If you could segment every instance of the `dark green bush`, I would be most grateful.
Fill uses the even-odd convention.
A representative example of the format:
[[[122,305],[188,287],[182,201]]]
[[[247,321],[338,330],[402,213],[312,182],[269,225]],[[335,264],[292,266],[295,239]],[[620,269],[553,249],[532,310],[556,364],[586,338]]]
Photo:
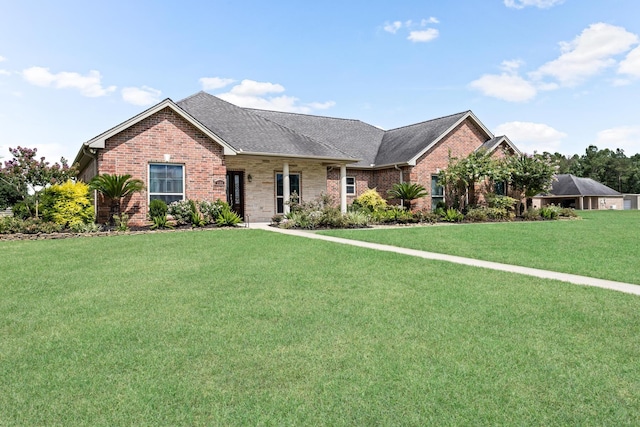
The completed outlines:
[[[168,212],[168,208],[166,203],[162,200],[158,199],[155,199],[150,202],[149,209],[149,217],[152,219],[161,217],[166,218]]]
[[[487,209],[483,208],[474,208],[468,210],[466,215],[464,217],[465,220],[471,222],[483,222],[487,221],[488,218]]]
[[[541,220],[540,211],[539,209],[532,208],[528,208],[524,213],[522,217],[524,221],[534,221]]]
[[[464,219],[464,215],[459,211],[455,209],[451,208],[449,208],[445,213],[445,214],[442,218],[443,221],[450,222],[459,222],[463,220]]]
[[[552,205],[548,205],[550,206],[544,206],[540,208],[539,213],[540,211],[540,216],[545,220],[553,220],[557,219],[559,215],[560,209],[559,207]]]

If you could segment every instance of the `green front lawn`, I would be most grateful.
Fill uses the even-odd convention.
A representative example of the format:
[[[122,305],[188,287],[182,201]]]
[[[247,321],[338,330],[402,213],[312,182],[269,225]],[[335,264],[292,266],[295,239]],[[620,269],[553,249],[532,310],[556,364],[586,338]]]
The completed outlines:
[[[255,230],[213,230],[205,231],[28,242],[0,242],[2,280],[0,286],[0,425],[552,425],[640,425],[640,298],[616,292],[380,252]]]
[[[322,234],[447,254],[582,275],[611,280],[640,284],[640,211],[580,211],[581,220],[572,220],[476,224],[463,224],[447,226],[401,227],[390,229],[336,230],[327,231]]]

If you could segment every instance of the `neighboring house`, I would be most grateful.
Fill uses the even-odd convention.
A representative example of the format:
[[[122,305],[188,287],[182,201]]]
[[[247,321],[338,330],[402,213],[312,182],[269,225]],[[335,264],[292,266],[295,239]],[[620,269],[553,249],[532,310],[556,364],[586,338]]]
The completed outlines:
[[[430,191],[430,195],[413,203],[418,209],[428,209],[443,199],[442,188],[437,185],[437,172],[447,167],[450,157],[463,158],[475,150],[485,149],[497,156],[519,152],[506,136],[496,137],[469,111],[386,131],[360,121],[354,120],[241,108],[204,92],[200,92],[178,102],[167,99],[83,144],[75,160],[79,167],[81,180],[88,181],[98,173],[129,174],[144,181],[147,190],[125,201],[132,223],[145,224],[149,201],[156,198],[169,202],[185,199],[207,200],[226,199],[235,211],[250,221],[269,221],[275,213],[287,213],[289,196],[295,191],[303,201],[310,201],[324,193],[333,196],[344,211],[353,199],[369,188],[376,188],[384,197],[393,184],[403,181],[421,184]],[[97,218],[100,223],[108,217],[109,206],[97,197]]]
[[[582,178],[569,174],[559,174],[554,181],[551,188],[547,194],[542,195],[538,195],[533,198],[533,207],[536,208],[552,204],[559,206],[572,208],[580,210],[619,209],[623,209],[623,195],[620,193],[590,178]]]
[[[640,208],[640,194],[624,194],[623,197],[623,205],[625,210],[639,210]]]

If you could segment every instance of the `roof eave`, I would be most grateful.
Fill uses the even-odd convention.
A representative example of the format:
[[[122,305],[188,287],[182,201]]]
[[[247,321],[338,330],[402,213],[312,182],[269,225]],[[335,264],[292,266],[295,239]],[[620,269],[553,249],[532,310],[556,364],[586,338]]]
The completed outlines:
[[[307,155],[297,154],[279,153],[259,152],[255,152],[239,150],[236,155],[246,155],[255,156],[270,157],[291,158],[308,159],[326,161],[332,161],[340,163],[356,163],[362,160],[357,158],[344,158],[340,157],[320,156]]]

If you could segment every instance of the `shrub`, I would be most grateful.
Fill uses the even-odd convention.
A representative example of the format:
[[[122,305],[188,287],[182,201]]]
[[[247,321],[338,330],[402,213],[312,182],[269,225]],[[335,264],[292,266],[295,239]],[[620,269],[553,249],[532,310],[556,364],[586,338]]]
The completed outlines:
[[[35,212],[35,203],[30,199],[18,202],[12,208],[13,216],[20,219],[26,219],[32,216],[32,212]]]
[[[536,221],[541,219],[540,213],[540,209],[528,208],[524,213],[522,217],[524,221]]]
[[[552,205],[548,205],[550,206],[544,206],[540,208],[540,216],[545,220],[553,220],[557,219],[559,215],[560,209],[559,207]]]
[[[366,227],[369,223],[369,216],[364,212],[359,212],[356,211],[352,212],[347,212],[344,216],[344,226],[355,228]]]
[[[91,233],[98,232],[102,231],[102,226],[98,224],[91,222],[92,223],[87,223],[85,224],[79,223],[72,225],[69,227],[72,232],[79,233]]]
[[[62,184],[55,184],[45,190],[42,195],[41,199],[42,201],[41,206],[42,216],[45,221],[52,221],[66,228],[82,224],[93,222],[94,218],[94,210],[89,197],[89,185],[82,182],[74,182],[69,180]]]
[[[501,195],[497,195],[494,193],[488,193],[485,195],[485,199],[489,208],[495,208],[504,209],[508,211],[513,210],[517,200],[511,197]]]
[[[515,215],[512,211],[507,208],[502,208],[494,207],[492,208],[487,208],[486,211],[488,219],[498,221],[509,221],[513,219]]]
[[[6,217],[4,218],[0,218],[0,234],[7,234],[22,233],[27,234],[52,233],[62,231],[62,226],[53,222],[47,221],[43,221],[42,219],[30,218],[24,220],[16,217]]]
[[[559,211],[559,215],[560,217],[571,218],[577,218],[578,216],[573,208],[561,208]]]
[[[166,217],[168,210],[167,204],[163,200],[159,199],[155,199],[150,202],[149,209],[149,216],[152,220],[158,217]]]
[[[214,223],[222,211],[222,210],[226,208],[230,208],[227,202],[218,199],[214,202],[206,201],[202,201],[198,203],[198,207],[204,218],[207,223]]]
[[[368,209],[371,213],[377,209],[382,209],[386,208],[387,204],[386,200],[379,194],[375,188],[371,189],[368,189],[355,199],[353,203],[354,207],[359,208],[363,208]]]
[[[194,200],[189,200],[190,215],[189,219],[192,227],[201,227],[206,226],[207,222],[201,212],[200,212],[196,203]]]
[[[232,211],[228,206],[228,205],[222,209],[220,213],[216,219],[216,225],[221,227],[226,226],[234,226],[242,221],[239,215]]]
[[[171,215],[178,225],[185,225],[191,223],[191,205],[189,200],[182,200],[173,202],[168,206],[168,213]]]
[[[272,223],[277,225],[281,223],[281,222],[284,218],[284,216],[280,214],[275,214],[271,219],[271,221]]]
[[[438,214],[433,211],[429,210],[423,210],[414,213],[414,216],[417,218],[418,222],[424,223],[435,224],[439,219],[440,218]]]
[[[482,222],[487,221],[488,218],[487,209],[483,208],[475,208],[473,209],[469,209],[466,214],[464,218],[468,221],[473,222]]]
[[[121,213],[123,214],[117,215],[118,214],[113,215],[113,219],[115,226],[116,231],[120,231],[124,232],[129,231],[128,223],[129,221],[129,215],[125,213]]]
[[[455,209],[451,208],[450,208],[448,209],[447,209],[443,217],[442,216],[443,221],[450,222],[459,222],[463,220],[464,219],[464,215],[459,211]]]

